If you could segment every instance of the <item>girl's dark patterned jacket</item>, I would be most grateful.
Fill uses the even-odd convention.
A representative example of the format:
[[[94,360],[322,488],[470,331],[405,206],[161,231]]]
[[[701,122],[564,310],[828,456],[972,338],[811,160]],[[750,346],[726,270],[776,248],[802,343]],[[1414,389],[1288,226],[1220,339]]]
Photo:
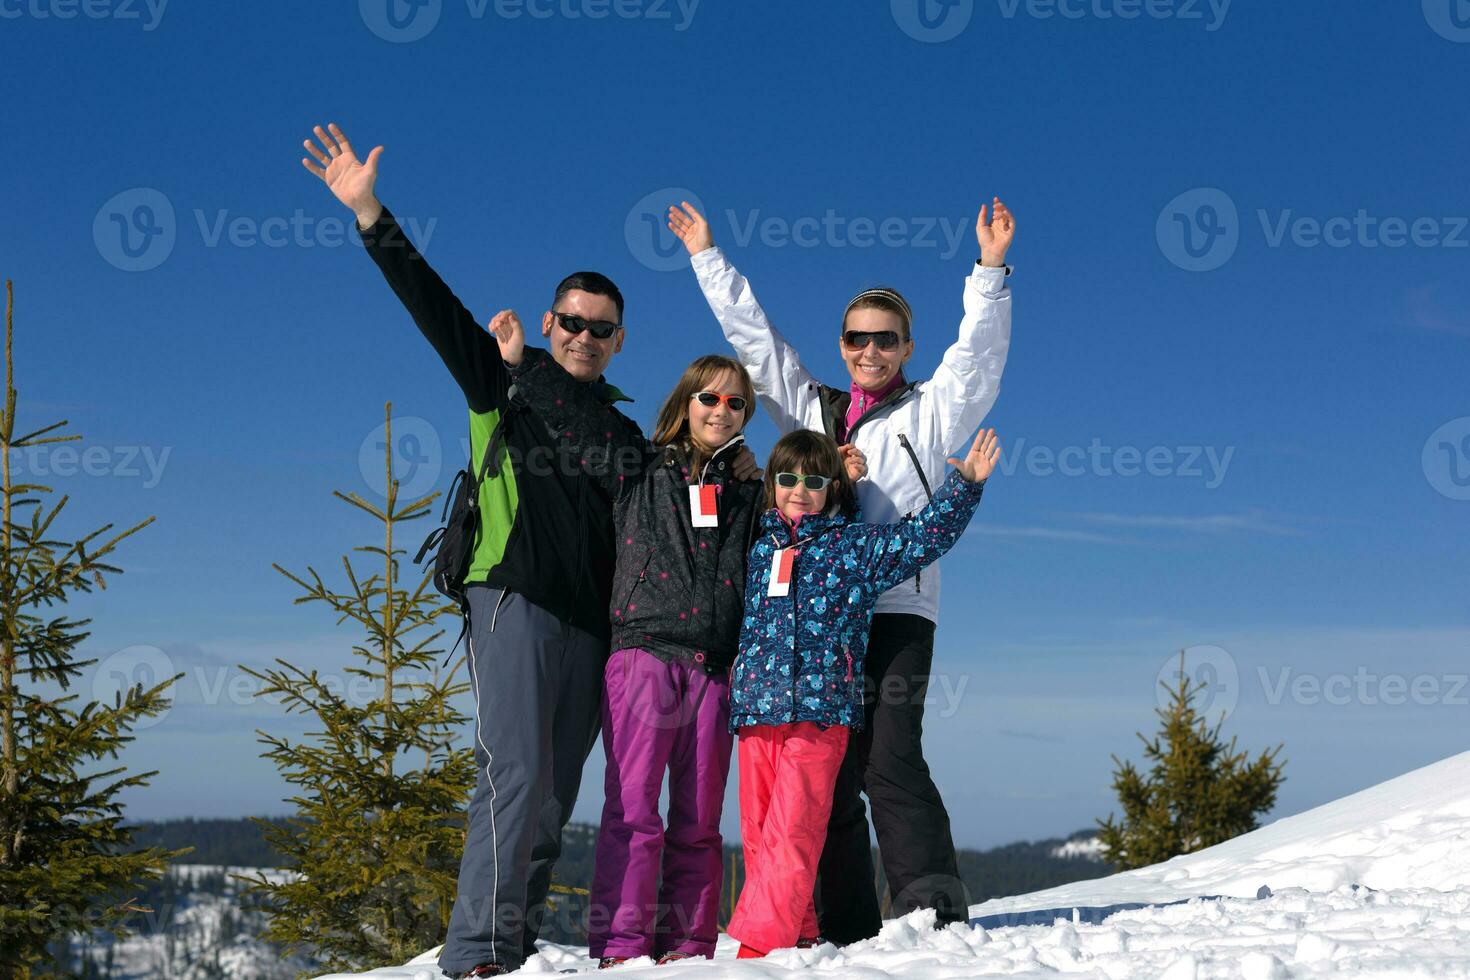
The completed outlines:
[[[518,392],[561,444],[577,451],[573,462],[599,481],[613,498],[616,556],[609,613],[612,631],[611,650],[639,647],[667,661],[686,659],[711,674],[726,674],[738,650],[747,555],[759,506],[761,483],[734,479],[730,467],[744,440],[733,440],[696,468],[688,447],[654,445],[633,427],[618,424],[618,416],[538,348],[527,348],[521,365],[513,371]],[[693,527],[689,486],[701,484],[716,488],[718,527]],[[549,560],[565,560],[565,556],[547,556]]]

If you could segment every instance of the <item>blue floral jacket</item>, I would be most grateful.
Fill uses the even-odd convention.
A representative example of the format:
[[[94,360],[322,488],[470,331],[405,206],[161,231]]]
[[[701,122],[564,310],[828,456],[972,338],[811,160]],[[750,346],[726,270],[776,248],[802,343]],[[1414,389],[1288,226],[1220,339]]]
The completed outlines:
[[[865,722],[862,701],[865,654],[873,607],[880,595],[932,563],[951,548],[964,531],[980,501],[984,483],[970,484],[953,470],[926,507],[917,514],[890,525],[865,524],[844,516],[810,515],[793,528],[773,509],[765,513],[749,557],[739,655],[731,671],[731,728],[811,721],[823,726],[842,725],[860,730]],[[796,547],[788,596],[768,596],[774,553],[784,547]]]

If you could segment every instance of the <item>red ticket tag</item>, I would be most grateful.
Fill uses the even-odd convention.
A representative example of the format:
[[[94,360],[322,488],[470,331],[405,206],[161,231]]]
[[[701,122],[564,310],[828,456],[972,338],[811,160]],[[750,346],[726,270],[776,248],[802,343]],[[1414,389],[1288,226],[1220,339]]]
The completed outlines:
[[[716,486],[712,485],[691,485],[689,489],[692,525],[696,527],[718,527],[718,508]]]
[[[795,556],[795,548],[784,548],[774,551],[768,589],[768,596],[780,597],[789,595],[793,565]]]

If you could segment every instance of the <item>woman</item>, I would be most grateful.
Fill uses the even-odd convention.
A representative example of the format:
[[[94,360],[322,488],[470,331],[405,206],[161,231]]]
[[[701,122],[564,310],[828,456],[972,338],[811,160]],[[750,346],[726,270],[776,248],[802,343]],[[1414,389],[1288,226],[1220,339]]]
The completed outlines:
[[[820,385],[789,344],[771,325],[749,285],[713,242],[708,223],[689,203],[669,209],[669,228],[684,242],[700,286],[725,335],[752,377],[763,404],[783,433],[807,427],[854,445],[866,455],[870,473],[857,490],[866,520],[888,524],[924,508],[950,451],[973,434],[995,401],[1009,346],[1011,311],[1005,256],[1015,234],[1015,218],[997,197],[991,214],[981,206],[975,232],[981,255],[964,284],[964,314],[956,340],[929,381],[909,383],[902,370],[914,351],[911,307],[897,291],[883,287],[861,291],[844,310],[838,344],[851,381],[845,388]],[[883,694],[876,702],[869,693],[865,731],[852,739],[835,791],[833,812],[821,865],[819,909],[823,934],[836,943],[850,943],[876,935],[881,926],[866,817],[859,791],[867,789],[895,914],[933,906],[939,927],[966,918],[968,898],[958,872],[948,814],[922,754],[921,732],[939,598],[940,570],[937,565],[892,588],[877,603],[868,648],[866,690]]]

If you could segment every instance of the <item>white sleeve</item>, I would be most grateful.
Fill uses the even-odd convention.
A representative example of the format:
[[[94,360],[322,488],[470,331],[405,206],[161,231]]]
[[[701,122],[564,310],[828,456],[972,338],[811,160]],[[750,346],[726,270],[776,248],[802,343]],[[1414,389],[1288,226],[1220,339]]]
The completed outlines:
[[[932,448],[947,454],[956,450],[959,442],[973,434],[988,413],[996,399],[1009,348],[1011,329],[1011,293],[1006,283],[1007,269],[977,266],[965,282],[963,298],[964,313],[957,340],[946,352],[932,379],[924,385],[924,421]]]
[[[818,387],[812,375],[803,367],[795,350],[771,325],[746,280],[729,262],[718,247],[711,247],[692,256],[691,263],[704,296],[738,358],[749,372],[762,403],[782,433],[808,427],[821,428]]]

